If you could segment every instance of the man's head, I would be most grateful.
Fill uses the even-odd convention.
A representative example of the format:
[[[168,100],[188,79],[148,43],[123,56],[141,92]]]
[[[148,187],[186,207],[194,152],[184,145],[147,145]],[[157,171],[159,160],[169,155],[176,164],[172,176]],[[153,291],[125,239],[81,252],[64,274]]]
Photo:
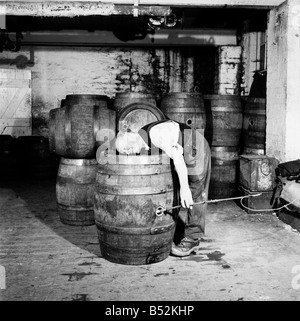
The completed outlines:
[[[148,145],[147,145],[139,134],[134,132],[125,132],[121,131],[117,134],[116,143],[116,149],[117,149],[119,153],[128,154],[139,154],[143,147],[144,148],[149,151],[149,149]]]

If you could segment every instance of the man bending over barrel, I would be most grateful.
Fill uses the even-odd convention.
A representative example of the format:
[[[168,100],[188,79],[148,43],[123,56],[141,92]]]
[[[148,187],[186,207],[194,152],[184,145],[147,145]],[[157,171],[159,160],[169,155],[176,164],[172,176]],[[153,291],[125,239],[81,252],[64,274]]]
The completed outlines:
[[[205,229],[205,218],[207,207],[207,203],[195,204],[203,201],[207,201],[211,169],[211,157],[209,145],[206,140],[200,132],[191,128],[185,124],[176,122],[172,120],[162,120],[146,125],[137,133],[120,131],[117,136],[115,143],[119,153],[130,154],[139,154],[144,149],[151,153],[151,148],[158,148],[165,152],[173,161],[174,166],[178,176],[180,188],[180,202],[182,207],[187,209],[187,213],[185,222],[179,217],[176,228],[176,233],[182,233],[177,243],[175,239],[172,245],[171,253],[176,256],[188,256],[194,251],[198,249],[201,239],[204,235]]]

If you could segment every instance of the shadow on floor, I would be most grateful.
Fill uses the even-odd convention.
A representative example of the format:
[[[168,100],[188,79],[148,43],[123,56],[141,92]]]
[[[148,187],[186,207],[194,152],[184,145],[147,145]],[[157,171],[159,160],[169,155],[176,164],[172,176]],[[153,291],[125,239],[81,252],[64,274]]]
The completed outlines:
[[[61,223],[57,210],[55,189],[56,177],[34,179],[23,177],[20,178],[14,177],[9,178],[4,178],[0,183],[0,188],[8,188],[12,190],[16,198],[20,198],[27,203],[26,204],[27,209],[39,220],[46,225],[58,235],[74,245],[99,257],[101,257],[101,253],[98,239],[97,230],[95,225],[89,226],[71,226]]]

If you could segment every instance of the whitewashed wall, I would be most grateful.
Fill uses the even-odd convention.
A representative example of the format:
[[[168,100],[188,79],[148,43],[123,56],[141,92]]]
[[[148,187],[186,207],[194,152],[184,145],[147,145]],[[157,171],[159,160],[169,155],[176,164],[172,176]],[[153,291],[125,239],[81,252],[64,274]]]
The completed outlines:
[[[217,63],[215,83],[215,93],[222,95],[240,95],[241,76],[242,54],[242,48],[239,46],[220,46],[219,51]]]
[[[158,100],[163,93],[177,91],[193,91],[194,87],[193,66],[193,57],[182,57],[179,49],[150,49],[128,48],[89,48],[67,47],[62,49],[55,47],[36,47],[24,49],[16,53],[6,52],[0,53],[0,68],[27,69],[32,70],[32,100],[33,126],[34,134],[48,135],[47,123],[49,110],[60,106],[60,101],[68,94],[101,94],[113,99],[116,93],[128,90],[133,91],[139,91],[153,93]]]
[[[262,66],[265,62],[265,56],[262,52],[260,47],[264,45],[265,36],[265,32],[244,32],[242,39],[242,70],[241,91],[242,96],[248,96],[253,82],[253,77],[256,71],[262,70]]]

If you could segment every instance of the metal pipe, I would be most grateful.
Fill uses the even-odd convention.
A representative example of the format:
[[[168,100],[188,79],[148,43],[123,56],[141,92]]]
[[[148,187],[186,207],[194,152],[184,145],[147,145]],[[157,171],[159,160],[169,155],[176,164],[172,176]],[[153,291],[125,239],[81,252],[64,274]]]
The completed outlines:
[[[219,199],[204,201],[194,203],[193,205],[197,205],[207,203],[215,203],[225,201],[241,199],[253,197],[257,197],[261,195],[262,195],[262,193],[258,193],[258,194],[251,195],[238,197],[228,198],[223,199]],[[180,205],[178,205],[173,207],[167,208],[165,208],[161,206],[157,207],[156,211],[156,215],[158,216],[162,216],[164,212],[183,207]]]

